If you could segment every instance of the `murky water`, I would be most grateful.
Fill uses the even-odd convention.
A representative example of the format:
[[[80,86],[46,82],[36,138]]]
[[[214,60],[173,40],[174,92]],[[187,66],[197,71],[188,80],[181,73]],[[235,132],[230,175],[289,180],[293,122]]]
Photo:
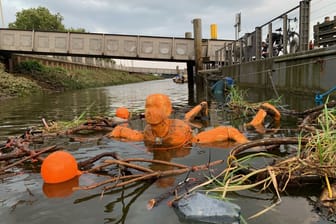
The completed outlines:
[[[178,217],[173,209],[167,206],[165,200],[151,211],[146,209],[147,201],[164,193],[178,182],[184,179],[186,175],[162,179],[153,184],[139,183],[125,188],[102,193],[102,188],[86,191],[65,191],[68,187],[64,186],[63,193],[49,185],[44,185],[39,173],[25,170],[21,175],[4,179],[0,188],[0,223],[12,224],[23,223],[37,224],[44,223],[52,224],[71,223],[89,224],[96,223],[120,223],[135,224],[159,223],[166,224],[187,223]],[[175,110],[181,113],[189,109],[187,85],[174,84],[170,79],[141,83],[90,89],[67,93],[38,96],[28,98],[7,100],[0,103],[0,138],[3,142],[7,136],[16,136],[22,134],[27,128],[42,125],[41,119],[54,120],[71,120],[79,116],[86,110],[86,116],[103,115],[112,115],[117,107],[126,106],[136,113],[144,110],[144,101],[147,95],[153,93],[164,93],[170,96]],[[65,141],[64,146],[72,152],[79,161],[104,152],[116,152],[122,157],[155,158],[190,165],[206,164],[209,160],[226,159],[230,148],[217,148],[193,147],[189,150],[153,154],[148,152],[142,143],[133,143],[121,142],[104,138],[97,142],[80,143]],[[289,195],[283,195],[281,204],[258,218],[249,220],[248,223],[268,224],[281,223],[329,223],[324,221],[313,211],[314,207],[310,200],[315,200],[318,193],[308,190]],[[241,206],[243,216],[248,217],[270,205],[274,202],[274,195],[249,191],[245,191],[231,196],[234,202]],[[296,97],[292,95],[283,99],[285,104],[294,109],[302,110],[314,105],[312,96]],[[107,178],[106,177],[86,174],[81,176],[78,181],[80,185],[88,185]],[[231,124],[223,116],[219,108],[211,111],[212,117],[212,125],[225,124]],[[270,98],[272,94],[252,92],[251,100],[257,101]],[[132,125],[139,129],[143,128],[144,122],[138,119]],[[179,113],[173,115],[178,117]]]

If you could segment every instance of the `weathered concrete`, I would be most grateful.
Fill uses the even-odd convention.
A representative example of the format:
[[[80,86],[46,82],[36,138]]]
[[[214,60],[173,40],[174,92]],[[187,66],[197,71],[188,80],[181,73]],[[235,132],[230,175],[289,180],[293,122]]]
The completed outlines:
[[[180,62],[195,61],[194,43],[194,39],[188,38],[166,37],[127,35],[106,34],[94,33],[48,32],[22,30],[4,29],[0,29],[0,54],[22,53],[27,54],[40,54],[55,55],[104,58],[119,58],[124,59],[147,60]],[[205,39],[202,43],[203,50],[201,56],[209,58],[210,61],[215,61],[215,51],[221,48],[226,43],[231,43],[233,40],[215,40]]]
[[[268,59],[260,60],[223,67],[218,69],[202,71],[202,73],[206,74],[207,82],[220,79],[227,76],[232,77],[239,86],[246,87],[254,87],[266,89],[273,89],[273,84],[277,90],[289,92],[308,93],[325,92],[336,85],[336,47],[332,47],[328,48],[325,48],[306,51],[294,54],[280,56]]]

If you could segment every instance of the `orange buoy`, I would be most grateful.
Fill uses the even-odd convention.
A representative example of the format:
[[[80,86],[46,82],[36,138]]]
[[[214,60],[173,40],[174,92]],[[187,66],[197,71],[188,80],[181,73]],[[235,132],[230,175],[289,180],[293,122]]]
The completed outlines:
[[[79,175],[81,175],[82,172],[78,170],[77,162],[73,156],[69,153],[64,151],[56,151],[47,156],[44,160],[41,167],[41,175],[45,183],[59,183],[67,181]]]
[[[118,107],[120,108],[117,108],[116,112],[116,116],[120,118],[127,119],[129,119],[130,114],[127,108],[123,107]]]

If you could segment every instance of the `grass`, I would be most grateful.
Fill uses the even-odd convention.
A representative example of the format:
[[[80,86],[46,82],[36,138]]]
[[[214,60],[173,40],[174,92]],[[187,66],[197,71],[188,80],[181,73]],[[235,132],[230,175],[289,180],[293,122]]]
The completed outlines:
[[[233,87],[229,89],[228,97],[229,99],[227,104],[230,109],[236,112],[236,114],[243,114],[244,117],[249,116],[247,115],[255,114],[257,110],[263,102],[257,103],[250,103],[245,100],[245,99],[247,95],[247,90],[242,90],[238,88],[240,87],[234,86]],[[270,99],[266,101],[270,103],[275,106],[278,106],[281,101],[281,97],[278,99]]]
[[[329,178],[336,178],[336,168],[335,164],[336,158],[336,107],[328,108],[325,106],[323,110],[314,122],[315,122],[316,131],[314,132],[303,134],[303,131],[298,137],[298,151],[286,158],[277,157],[268,153],[256,152],[239,158],[233,157],[231,154],[228,159],[228,167],[215,177],[208,177],[208,181],[193,188],[192,190],[200,190],[210,193],[214,193],[220,198],[224,200],[230,200],[228,192],[233,192],[257,189],[262,192],[270,188],[275,192],[277,199],[273,204],[251,216],[249,219],[257,217],[263,214],[273,208],[281,202],[280,192],[286,191],[288,184],[291,180],[307,176],[316,176],[325,181],[325,185],[328,187],[330,198],[333,194],[330,185]],[[251,164],[258,158],[272,158],[272,165],[267,163],[259,168],[254,168]],[[235,90],[235,97],[232,102],[237,105],[244,106],[246,102],[242,101],[241,94]],[[308,139],[308,144],[300,144],[303,138]],[[282,183],[281,187],[277,184],[280,179]]]
[[[42,93],[42,88],[37,84],[29,79],[22,77],[16,77],[13,75],[5,72],[3,66],[0,69],[0,97],[3,98],[11,97],[16,96],[21,96],[19,97],[35,94]]]
[[[110,69],[80,70],[70,70],[68,71],[59,67],[51,67],[45,66],[38,62],[33,60],[21,62],[15,69],[15,74],[5,73],[3,64],[0,64],[0,77],[2,81],[0,83],[0,98],[11,97],[18,97],[36,94],[36,93],[51,92],[60,92],[70,90],[116,85],[122,84],[147,81],[159,79],[160,78],[149,74],[131,74],[127,72],[119,71]]]

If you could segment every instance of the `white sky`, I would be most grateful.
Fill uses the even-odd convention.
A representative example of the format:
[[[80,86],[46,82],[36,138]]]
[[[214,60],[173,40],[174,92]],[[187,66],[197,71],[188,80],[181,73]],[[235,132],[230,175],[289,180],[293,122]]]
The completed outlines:
[[[64,17],[63,24],[68,28],[83,28],[89,32],[120,34],[141,35],[179,37],[184,37],[185,32],[193,32],[193,27],[191,21],[196,18],[201,18],[202,22],[202,34],[203,38],[210,38],[210,24],[217,24],[218,30],[218,39],[235,39],[235,33],[234,27],[235,19],[235,15],[241,12],[241,28],[240,37],[246,33],[255,31],[255,27],[263,25],[272,19],[291,9],[299,4],[300,0],[189,0],[76,0],[2,0],[3,15],[5,27],[16,19],[16,13],[24,9],[35,8],[42,6],[48,8],[52,14],[59,13]],[[336,0],[311,0],[311,27],[318,22],[323,22],[325,16],[330,16],[332,20],[336,13]],[[122,63],[127,66],[152,66],[153,63],[123,61]],[[154,62],[154,66],[167,67],[175,68],[177,65],[163,66],[167,63]],[[273,24],[274,29],[281,26],[280,21]]]

